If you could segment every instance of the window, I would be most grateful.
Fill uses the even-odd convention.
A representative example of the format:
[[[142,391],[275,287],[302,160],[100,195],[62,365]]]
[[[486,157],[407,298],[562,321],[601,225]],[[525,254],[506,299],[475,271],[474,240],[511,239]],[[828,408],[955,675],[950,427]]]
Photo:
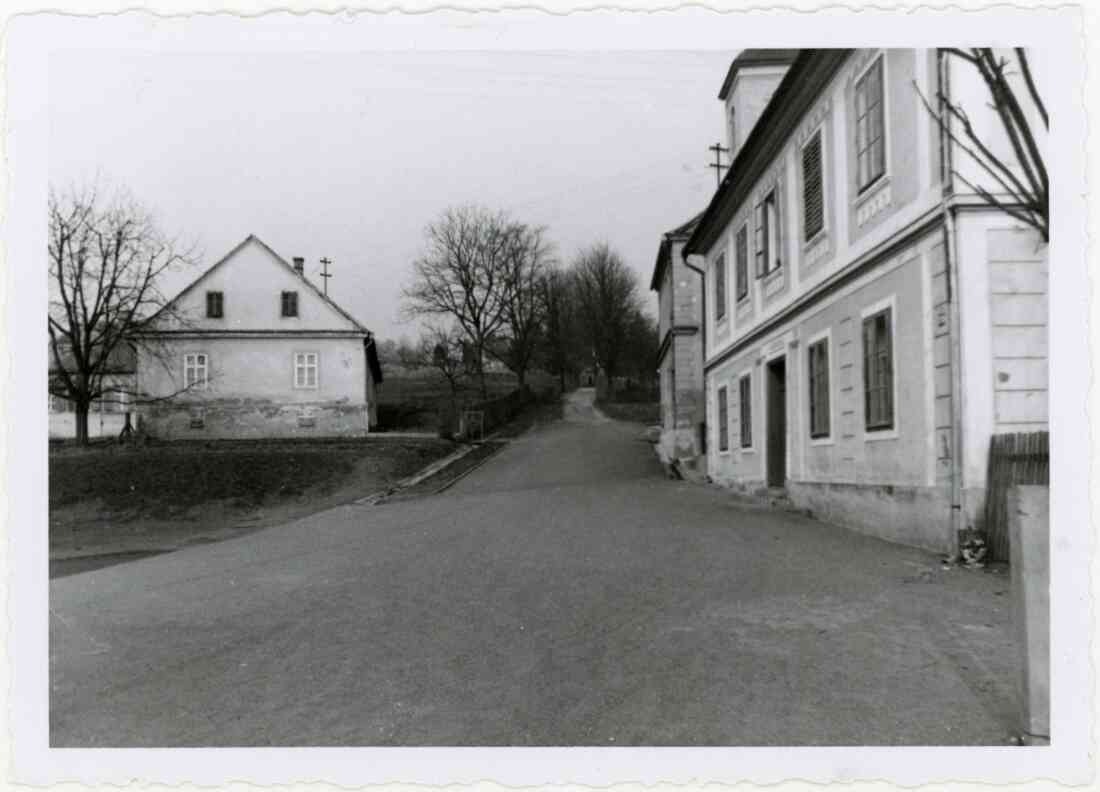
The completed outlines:
[[[298,293],[295,291],[284,291],[281,295],[281,313],[282,317],[298,317]]]
[[[779,257],[779,223],[776,192],[773,188],[755,208],[755,223],[757,276],[761,277],[769,274],[779,268],[781,263]]]
[[[752,448],[751,400],[751,374],[745,374],[739,381],[740,444],[742,448]]]
[[[206,294],[206,316],[209,318],[222,318],[224,315],[224,305],[223,292],[219,291],[208,291]]]
[[[864,319],[862,327],[863,339],[864,367],[865,427],[868,431],[894,428],[893,380],[891,308],[887,308]]]
[[[821,438],[828,437],[830,433],[830,409],[828,340],[823,338],[819,341],[812,343],[808,348],[810,427],[811,438]]]
[[[863,191],[883,175],[885,171],[884,105],[883,98],[883,62],[880,56],[857,82],[855,88],[857,168],[857,184],[859,191]]]
[[[715,308],[716,320],[719,321],[723,319],[726,313],[727,304],[726,289],[726,266],[725,255],[723,252],[717,259],[715,263],[714,275],[715,283]]]
[[[725,452],[729,450],[728,413],[728,401],[727,388],[725,386],[718,388],[718,443],[720,452]]]
[[[187,389],[197,389],[206,390],[208,383],[208,356],[204,353],[189,353],[184,356],[184,384]]]
[[[295,353],[294,360],[294,388],[314,389],[318,387],[318,354],[314,352],[306,352],[304,353]]]
[[[737,233],[735,240],[736,291],[738,302],[748,296],[748,268],[747,225],[743,225]]]
[[[824,227],[824,210],[823,173],[821,131],[819,128],[802,149],[804,240],[808,241],[814,238]]]

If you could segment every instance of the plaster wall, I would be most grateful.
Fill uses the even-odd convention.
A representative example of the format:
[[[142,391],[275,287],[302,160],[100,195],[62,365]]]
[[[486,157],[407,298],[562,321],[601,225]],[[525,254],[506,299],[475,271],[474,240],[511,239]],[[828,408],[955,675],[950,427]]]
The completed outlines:
[[[961,212],[956,225],[959,274],[961,368],[962,378],[963,480],[967,495],[965,506],[968,524],[979,527],[983,515],[990,437],[996,433],[1043,431],[1049,429],[1048,249],[1033,230],[1019,226],[1001,213],[984,209]]]
[[[740,354],[711,369],[707,376],[708,430],[708,471],[713,481],[750,492],[766,486],[768,407],[765,396],[766,363],[782,356],[786,363],[786,458],[788,495],[795,504],[827,519],[888,539],[942,551],[950,550],[950,478],[942,473],[951,468],[942,455],[951,453],[936,442],[941,423],[950,438],[950,402],[937,409],[937,363],[946,351],[936,344],[940,329],[934,319],[933,277],[942,277],[942,240],[932,233],[884,262],[857,281],[807,309]],[[894,428],[883,432],[865,429],[861,325],[864,315],[887,306],[891,307],[894,351]],[[829,352],[830,431],[827,437],[810,438],[807,349],[811,343],[825,338]],[[751,383],[752,447],[742,449],[738,381],[747,374]],[[729,451],[720,451],[717,416],[718,392],[726,386],[729,402]]]
[[[782,311],[794,301],[940,206],[941,187],[933,177],[939,140],[923,117],[918,92],[934,92],[934,56],[926,50],[891,50],[869,49],[855,51],[797,125],[793,126],[783,149],[753,187],[717,242],[704,255],[707,277],[707,359],[713,359],[744,335]],[[855,129],[854,85],[867,68],[881,58],[884,64],[885,115],[888,171],[873,188],[859,195],[855,187],[854,165]],[[782,262],[781,271],[765,278],[756,278],[751,210],[771,186],[779,186]],[[803,232],[801,147],[819,128],[823,135],[823,154],[825,230],[808,241]],[[749,296],[740,304],[732,305],[723,322],[715,322],[712,285],[714,265],[720,253],[725,253],[731,275],[729,294],[734,296],[735,234],[746,223],[749,230]]]
[[[185,390],[171,400],[150,405],[143,409],[143,425],[153,436],[173,437],[194,436],[229,437],[346,434],[365,433],[368,427],[367,372],[362,338],[296,337],[229,337],[174,338],[164,342],[157,354],[139,350],[139,387],[151,397],[162,397]],[[208,386],[204,389],[184,390],[184,356],[189,353],[208,354]],[[318,353],[318,386],[311,389],[294,387],[294,355],[299,352]],[[203,427],[191,426],[197,414],[204,414]]]
[[[353,326],[348,320],[317,295],[303,279],[277,259],[257,240],[249,240],[233,256],[181,294],[175,302],[177,312],[186,317],[187,329],[212,330],[352,330]],[[206,294],[209,290],[223,292],[223,318],[206,317]],[[298,317],[281,316],[281,294],[284,290],[298,292]],[[180,328],[182,324],[166,314],[160,325],[164,329]]]

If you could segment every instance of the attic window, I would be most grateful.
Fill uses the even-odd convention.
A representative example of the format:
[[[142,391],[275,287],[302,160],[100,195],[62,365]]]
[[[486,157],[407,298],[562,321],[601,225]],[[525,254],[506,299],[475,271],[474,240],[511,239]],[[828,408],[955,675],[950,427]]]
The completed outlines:
[[[298,317],[298,292],[294,291],[284,291],[281,295],[281,313],[282,317]]]
[[[206,294],[206,314],[208,318],[223,318],[224,314],[224,296],[222,291],[208,291]]]

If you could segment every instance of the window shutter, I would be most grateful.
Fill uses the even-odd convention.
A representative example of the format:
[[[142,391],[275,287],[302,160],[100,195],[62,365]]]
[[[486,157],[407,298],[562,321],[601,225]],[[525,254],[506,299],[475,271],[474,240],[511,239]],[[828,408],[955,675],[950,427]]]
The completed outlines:
[[[872,410],[872,395],[874,387],[873,377],[874,335],[874,318],[864,319],[862,327],[863,345],[863,380],[865,411],[865,426],[868,427],[874,424],[874,418]]]
[[[821,133],[819,129],[803,149],[802,154],[803,182],[804,238],[808,240],[814,237],[823,227],[823,181]]]
[[[775,263],[774,269],[778,269],[783,265],[784,255],[784,229],[783,214],[780,208],[781,202],[781,191],[778,182],[772,191],[773,219],[775,226],[774,238],[775,240],[775,249],[774,253]]]
[[[755,248],[756,267],[755,270],[756,277],[761,277],[765,272],[767,251],[766,250],[766,238],[764,226],[764,220],[765,204],[762,202],[754,208]]]

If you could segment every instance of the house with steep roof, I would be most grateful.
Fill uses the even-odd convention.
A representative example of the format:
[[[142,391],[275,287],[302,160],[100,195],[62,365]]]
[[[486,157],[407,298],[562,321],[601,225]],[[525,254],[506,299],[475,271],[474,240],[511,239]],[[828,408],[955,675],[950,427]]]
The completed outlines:
[[[329,436],[358,436],[367,434],[377,419],[376,387],[383,381],[373,334],[313,284],[304,274],[304,258],[288,261],[251,234],[153,316],[138,343],[137,386],[141,396],[140,424],[149,435],[167,439]]]
[[[702,326],[708,477],[723,485],[790,501],[800,509],[889,540],[949,553],[956,552],[961,531],[986,528],[986,487],[992,437],[999,434],[1042,432],[1048,428],[1047,295],[1048,248],[1038,232],[1008,212],[990,206],[973,184],[1009,201],[926,110],[921,97],[943,96],[966,107],[999,156],[1011,163],[1014,151],[997,126],[986,88],[974,69],[938,49],[804,49],[764,80],[750,85],[743,63],[730,71],[722,87],[733,153],[730,169],[682,248],[689,261],[701,261],[705,273]]]

